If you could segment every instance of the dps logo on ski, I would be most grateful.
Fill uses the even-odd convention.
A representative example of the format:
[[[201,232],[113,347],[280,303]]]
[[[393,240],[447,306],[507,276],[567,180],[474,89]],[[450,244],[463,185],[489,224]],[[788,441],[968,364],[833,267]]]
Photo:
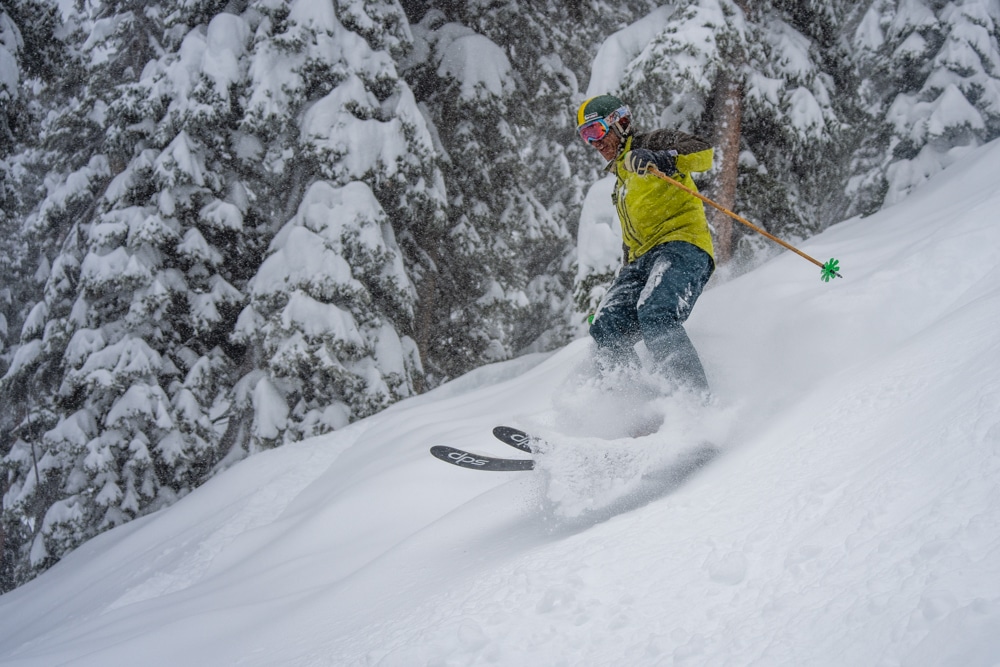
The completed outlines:
[[[523,444],[528,443],[532,438],[526,434],[516,433],[516,432],[508,435],[509,439],[515,442]]]
[[[451,452],[446,456],[460,464],[465,463],[478,466],[482,466],[488,463],[486,460],[478,459],[462,452]]]
[[[499,458],[470,452],[450,446],[437,445],[430,448],[430,453],[438,459],[450,464],[468,469],[484,471],[503,472],[524,471],[534,469],[534,460],[521,458]],[[521,431],[509,427],[497,426],[492,433],[503,442],[524,452],[531,453],[531,446],[525,443],[534,440],[528,435]],[[509,436],[514,436],[524,443],[512,441]]]

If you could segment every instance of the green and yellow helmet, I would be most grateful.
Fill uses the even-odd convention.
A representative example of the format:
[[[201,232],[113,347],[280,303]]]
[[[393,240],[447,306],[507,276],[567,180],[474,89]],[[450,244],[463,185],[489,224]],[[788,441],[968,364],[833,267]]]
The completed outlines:
[[[628,107],[620,98],[610,94],[603,94],[585,100],[579,107],[577,111],[577,130],[581,137],[589,144],[602,139],[611,128],[616,128],[622,137],[627,136],[631,131],[631,112]]]

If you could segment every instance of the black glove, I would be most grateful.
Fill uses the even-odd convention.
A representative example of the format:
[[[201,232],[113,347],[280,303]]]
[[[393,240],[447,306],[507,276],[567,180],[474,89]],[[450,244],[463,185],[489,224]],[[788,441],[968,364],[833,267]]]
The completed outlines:
[[[648,149],[635,149],[625,153],[623,164],[625,169],[640,175],[646,174],[650,166],[654,166],[665,175],[673,175],[676,171],[676,158],[678,154],[676,150],[667,150],[655,151]]]

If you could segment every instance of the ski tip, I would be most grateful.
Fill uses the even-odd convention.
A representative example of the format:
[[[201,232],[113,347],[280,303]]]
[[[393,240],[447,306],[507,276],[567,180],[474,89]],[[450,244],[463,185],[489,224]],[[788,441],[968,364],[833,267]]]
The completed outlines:
[[[507,426],[502,425],[494,427],[492,433],[499,440],[522,451],[532,453],[531,442],[535,439],[522,430]]]

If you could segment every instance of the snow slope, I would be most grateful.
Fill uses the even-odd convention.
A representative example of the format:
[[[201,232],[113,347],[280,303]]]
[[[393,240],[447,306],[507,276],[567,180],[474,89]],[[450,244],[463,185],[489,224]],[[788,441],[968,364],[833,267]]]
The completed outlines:
[[[717,392],[717,405],[705,409],[660,399],[643,408],[667,416],[658,433],[635,439],[620,437],[646,415],[627,415],[619,399],[600,395],[586,376],[588,343],[582,339],[557,352],[487,367],[338,432],[250,458],[164,511],[97,537],[33,582],[0,598],[0,664],[7,665],[783,665],[992,665],[1000,661],[1000,265],[1000,142],[969,154],[901,203],[870,218],[843,222],[802,246],[816,258],[839,257],[846,279],[823,285],[817,269],[788,252],[751,274],[706,291],[688,325]],[[448,444],[497,455],[518,455],[488,434],[496,423],[516,424],[546,436],[551,443],[534,473],[482,474],[445,465],[426,454],[432,444]],[[681,481],[655,473],[703,439],[719,445],[717,458]]]

